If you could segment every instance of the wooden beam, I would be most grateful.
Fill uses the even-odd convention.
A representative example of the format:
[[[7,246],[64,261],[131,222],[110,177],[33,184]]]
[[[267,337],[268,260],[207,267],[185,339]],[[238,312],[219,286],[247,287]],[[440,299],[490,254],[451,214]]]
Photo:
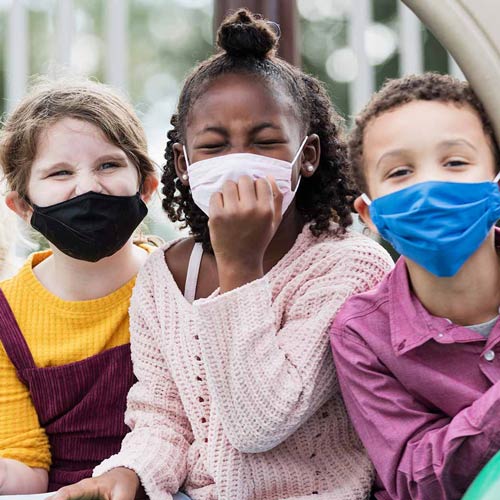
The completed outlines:
[[[245,7],[254,13],[260,14],[265,18],[278,24],[281,32],[278,54],[287,61],[297,66],[300,66],[300,53],[298,45],[299,35],[299,28],[298,15],[295,1],[289,0],[215,0],[214,5],[214,33],[223,19],[229,12],[233,12],[239,8]]]

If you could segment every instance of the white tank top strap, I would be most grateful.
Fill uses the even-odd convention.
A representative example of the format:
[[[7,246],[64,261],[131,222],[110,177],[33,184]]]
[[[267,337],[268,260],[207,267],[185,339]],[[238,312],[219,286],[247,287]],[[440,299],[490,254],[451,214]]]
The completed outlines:
[[[195,299],[198,279],[201,262],[203,254],[203,250],[202,243],[196,242],[193,247],[190,257],[187,271],[184,294],[185,299],[191,304]]]

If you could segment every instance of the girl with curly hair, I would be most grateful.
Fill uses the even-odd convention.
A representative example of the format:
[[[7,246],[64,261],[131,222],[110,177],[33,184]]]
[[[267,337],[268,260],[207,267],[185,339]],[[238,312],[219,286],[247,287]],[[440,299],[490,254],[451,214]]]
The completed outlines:
[[[328,326],[347,297],[374,286],[392,266],[383,248],[362,235],[350,232],[352,191],[347,172],[346,148],[341,135],[341,122],[320,82],[275,56],[277,38],[267,22],[242,9],[224,21],[218,33],[219,52],[196,67],[184,84],[168,138],[163,178],[164,208],[172,221],[184,221],[193,236],[170,243],[148,261],[140,274],[131,307],[133,356],[138,382],[130,392],[126,422],[132,429],[120,452],[94,470],[95,477],[58,493],[57,499],[99,492],[112,499],[132,499],[140,482],[151,499],[168,499],[181,488],[194,499],[276,500],[285,498],[366,499],[372,485],[372,468],[345,412],[328,346]]]

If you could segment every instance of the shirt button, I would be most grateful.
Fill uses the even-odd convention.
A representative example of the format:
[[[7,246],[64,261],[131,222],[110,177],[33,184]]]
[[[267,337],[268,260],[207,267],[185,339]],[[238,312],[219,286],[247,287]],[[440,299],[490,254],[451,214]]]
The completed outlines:
[[[442,338],[444,337],[444,333],[438,333],[437,337],[441,339]]]
[[[493,350],[489,350],[484,353],[484,359],[485,359],[490,362],[494,360],[495,356],[495,352]]]

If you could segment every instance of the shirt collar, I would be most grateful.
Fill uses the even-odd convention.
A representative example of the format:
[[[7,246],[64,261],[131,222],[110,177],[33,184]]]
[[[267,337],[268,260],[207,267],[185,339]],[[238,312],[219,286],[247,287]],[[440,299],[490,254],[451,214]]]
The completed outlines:
[[[402,355],[430,340],[435,338],[438,342],[449,343],[459,340],[463,341],[478,340],[478,333],[464,327],[458,327],[445,319],[431,315],[412,292],[406,264],[403,257],[400,257],[388,278],[389,316],[392,346],[396,355]],[[495,246],[500,250],[500,228],[495,227]],[[453,336],[447,334],[453,330]]]
[[[421,304],[412,292],[407,269],[406,264],[402,256],[397,261],[388,281],[389,309],[389,316],[392,346],[396,355],[401,355],[433,338],[436,333],[431,321],[430,315]],[[443,319],[443,328],[447,321]]]
[[[430,340],[445,344],[476,341],[485,339],[478,333],[468,328],[456,325],[441,317],[434,316],[428,312],[411,290],[406,264],[401,256],[389,278],[388,286],[389,304],[389,316],[391,336],[391,344],[396,355],[400,356]]]

